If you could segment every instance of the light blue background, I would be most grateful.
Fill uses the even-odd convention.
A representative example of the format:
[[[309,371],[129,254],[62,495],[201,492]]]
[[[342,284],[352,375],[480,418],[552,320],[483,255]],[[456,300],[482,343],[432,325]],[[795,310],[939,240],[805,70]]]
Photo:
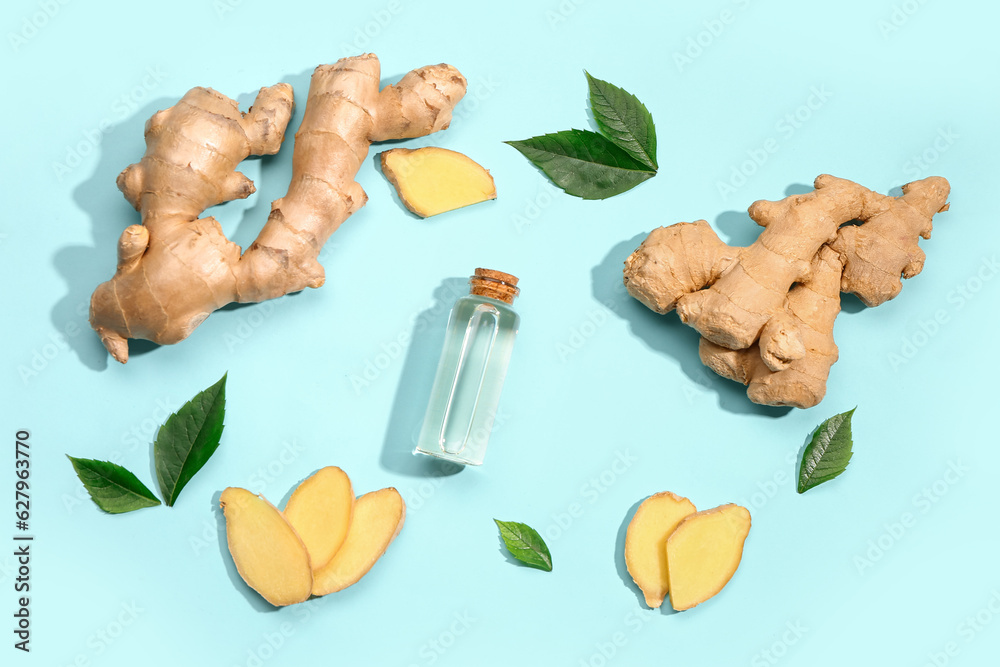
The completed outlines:
[[[3,9],[4,216],[0,222],[0,264],[3,274],[3,394],[0,539],[13,532],[13,438],[20,427],[32,431],[33,652],[22,656],[4,628],[3,664],[292,665],[309,660],[348,665],[653,664],[705,665],[992,664],[1000,646],[1000,575],[997,571],[995,377],[998,223],[996,2],[599,2],[273,3],[251,0],[151,3],[16,0]],[[135,344],[127,367],[110,362],[82,315],[94,286],[113,274],[116,238],[137,217],[114,187],[117,172],[143,155],[143,122],[197,84],[211,86],[247,104],[258,87],[286,80],[295,86],[297,128],[313,67],[364,50],[379,54],[386,83],[416,66],[447,61],[467,75],[471,89],[449,131],[407,143],[461,149],[493,171],[499,199],[426,221],[407,214],[371,158],[358,175],[371,200],[335,234],[324,253],[327,285],[273,303],[218,312],[181,345],[154,349]],[[871,311],[847,296],[835,331],[841,354],[822,405],[799,412],[750,405],[740,386],[714,377],[697,362],[696,336],[673,316],[658,317],[628,297],[620,286],[621,263],[653,227],[705,217],[729,243],[748,244],[759,231],[743,212],[754,199],[779,199],[827,171],[883,192],[932,173],[951,179],[953,210],[936,218],[925,270],[894,301]],[[394,484],[410,505],[406,525],[386,556],[362,582],[338,595],[273,612],[234,575],[215,501],[226,485],[247,486],[279,503],[298,481],[325,464],[344,467],[359,493]],[[476,265],[520,275],[522,324],[486,465],[450,476],[409,456],[435,366],[447,309]],[[682,615],[645,610],[621,562],[624,528],[638,501],[662,489],[686,495],[700,508],[741,501],[754,515],[742,565],[722,595]],[[606,201],[584,202],[557,192],[505,140],[591,124],[583,68],[638,95],[658,123],[660,174],[633,191]],[[229,371],[227,424],[222,446],[176,504],[112,518],[91,505],[63,454],[118,460],[153,487],[149,441],[164,415]],[[795,457],[816,423],[856,405],[854,459],[845,476],[801,497],[794,490]],[[291,145],[276,157],[243,164],[259,193],[211,211],[237,243],[249,244],[290,177]],[[500,549],[493,517],[530,523],[547,537],[556,568],[549,574],[510,564]],[[13,613],[12,557],[0,549],[0,617]],[[759,168],[743,164],[771,138],[779,149]],[[726,197],[719,190],[737,169],[755,172]]]

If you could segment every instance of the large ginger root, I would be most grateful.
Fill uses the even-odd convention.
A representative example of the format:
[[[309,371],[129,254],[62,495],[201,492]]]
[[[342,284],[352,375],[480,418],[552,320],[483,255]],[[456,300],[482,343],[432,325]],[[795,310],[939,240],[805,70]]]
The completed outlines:
[[[703,363],[719,375],[748,385],[748,397],[755,403],[767,405],[792,405],[807,407],[818,404],[825,394],[826,383],[831,366],[838,360],[838,349],[833,338],[834,322],[840,311],[841,271],[843,267],[839,255],[828,246],[823,246],[813,261],[809,278],[789,290],[786,307],[793,320],[802,324],[797,330],[801,337],[801,349],[796,337],[793,344],[803,352],[801,357],[790,361],[781,370],[772,370],[765,361],[758,343],[744,350],[731,350],[701,338],[698,353]],[[771,344],[778,347],[778,336],[770,335]]]
[[[182,341],[213,311],[231,302],[258,302],[323,284],[326,275],[316,259],[325,242],[346,218],[365,204],[367,197],[355,178],[372,142],[418,137],[448,128],[454,107],[464,95],[467,82],[455,68],[444,64],[417,69],[405,75],[398,84],[379,90],[380,66],[376,56],[369,54],[318,67],[312,76],[306,110],[295,140],[292,177],[287,195],[275,201],[265,227],[246,252],[226,238],[214,217],[198,218],[210,206],[253,194],[254,184],[234,168],[248,156],[277,152],[292,111],[292,88],[285,83],[261,90],[250,112],[242,115],[236,102],[208,88],[194,88],[173,107],[156,113],[146,125],[146,155],[121,173],[117,186],[142,215],[142,224],[128,227],[119,240],[116,276],[96,288],[91,301],[90,322],[113,357],[124,364],[128,357],[127,338],[141,338],[165,345]]]
[[[918,237],[929,238],[933,215],[947,209],[948,181],[936,176],[905,185],[901,198],[880,195],[848,180],[822,175],[815,180],[815,191],[774,202],[758,201],[749,208],[750,217],[766,229],[748,248],[732,248],[721,241],[705,220],[656,229],[626,261],[623,277],[629,293],[659,314],[676,309],[681,319],[701,333],[700,355],[704,363],[719,374],[749,385],[748,395],[755,403],[811,407],[823,399],[828,373],[838,354],[832,335],[833,322],[840,310],[840,290],[856,293],[867,305],[878,305],[898,295],[902,280],[920,273],[925,256],[917,245]],[[862,224],[842,226],[856,220]]]

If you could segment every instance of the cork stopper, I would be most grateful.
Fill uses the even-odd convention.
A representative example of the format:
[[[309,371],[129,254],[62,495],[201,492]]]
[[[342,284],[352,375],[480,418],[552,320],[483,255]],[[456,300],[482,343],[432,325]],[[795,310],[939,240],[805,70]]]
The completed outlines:
[[[477,268],[474,275],[470,277],[470,294],[482,296],[499,300],[511,305],[515,297],[519,294],[519,290],[516,286],[518,282],[518,278],[512,275],[489,269]]]

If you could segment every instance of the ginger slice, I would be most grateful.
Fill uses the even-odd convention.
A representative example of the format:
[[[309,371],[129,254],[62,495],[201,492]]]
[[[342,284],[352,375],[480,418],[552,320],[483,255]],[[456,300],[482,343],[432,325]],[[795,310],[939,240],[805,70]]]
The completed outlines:
[[[716,508],[695,513],[684,518],[666,541],[666,558],[668,565],[669,590],[672,608],[679,611],[691,608],[709,599],[719,593],[732,577],[741,561],[743,546],[751,525],[751,518],[748,509],[734,504],[728,504]]]
[[[625,543],[625,560],[628,571],[643,594],[647,605],[652,608],[660,608],[669,588],[666,546],[668,537],[686,516],[696,513],[696,508],[688,499],[669,492],[662,492],[651,496],[641,503],[628,526]]]
[[[461,153],[437,147],[426,147],[414,150],[398,148],[383,152],[380,157],[383,172],[395,188],[404,205],[415,214],[424,218],[488,200],[497,198],[494,181],[488,170]]]
[[[350,479],[340,467],[328,466],[318,471],[299,485],[290,497],[283,513],[285,518],[300,536],[308,551],[312,567],[314,571],[327,564],[344,543],[352,519],[354,504],[354,495]]]
[[[228,547],[239,572],[247,584],[274,606],[283,606],[307,600],[312,590],[313,576],[308,551],[297,533],[276,508],[264,498],[242,488],[230,487],[223,491],[220,498],[226,521]]]
[[[396,489],[390,487],[366,494],[356,499],[354,506],[354,513],[344,544],[326,565],[318,569],[313,576],[312,593],[317,596],[339,591],[355,583],[368,572],[385,551],[401,529],[405,516],[405,503]]]

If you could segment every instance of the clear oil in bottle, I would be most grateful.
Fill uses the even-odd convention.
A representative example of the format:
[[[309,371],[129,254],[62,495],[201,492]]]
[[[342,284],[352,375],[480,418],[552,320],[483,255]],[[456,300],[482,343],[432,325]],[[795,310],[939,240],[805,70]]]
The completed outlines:
[[[415,453],[425,454],[461,464],[478,465],[482,463],[497,411],[501,391],[519,324],[519,317],[512,307],[513,299],[519,292],[516,277],[501,272],[476,268],[475,275],[470,278],[470,294],[458,299],[450,314],[442,353]]]

